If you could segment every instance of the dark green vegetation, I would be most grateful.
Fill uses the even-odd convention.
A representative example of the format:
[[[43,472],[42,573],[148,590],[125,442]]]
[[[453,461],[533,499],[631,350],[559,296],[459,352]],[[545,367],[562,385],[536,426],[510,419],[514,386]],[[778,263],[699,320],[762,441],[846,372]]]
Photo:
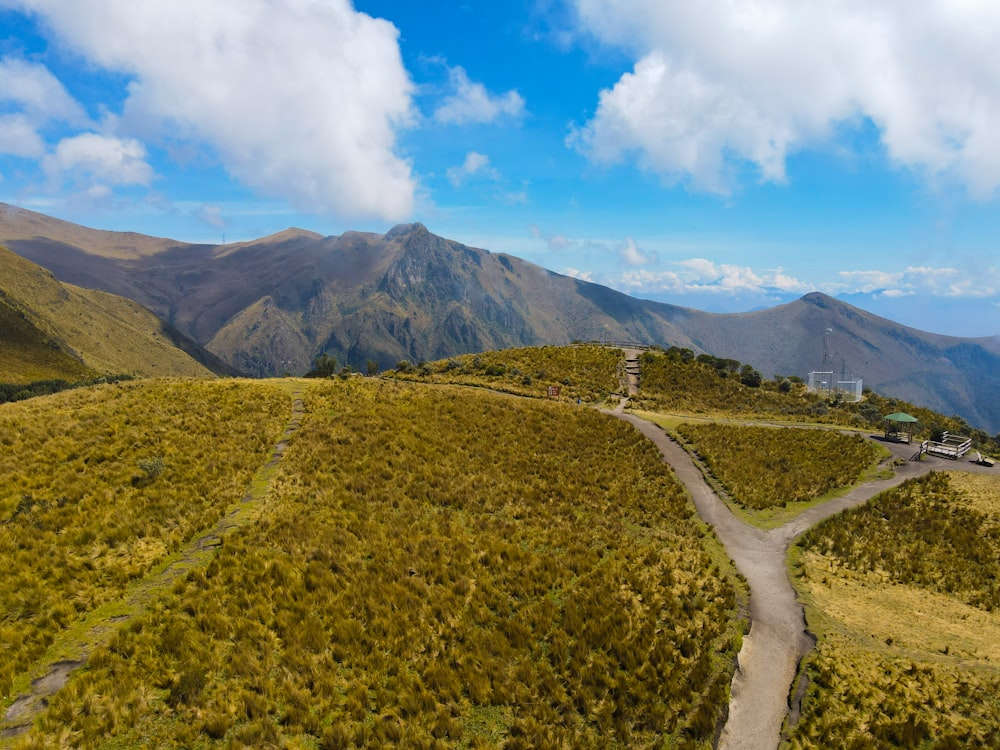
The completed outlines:
[[[574,401],[578,399],[590,403],[603,401],[610,394],[620,391],[624,362],[621,350],[589,345],[565,347],[542,347],[513,349],[460,356],[415,366],[408,362],[399,362],[390,376],[399,379],[486,387],[498,391],[533,397],[547,396],[549,387],[557,387],[560,399]]]
[[[809,681],[799,722],[791,729],[791,748],[959,748],[1000,746],[1000,673],[996,635],[1000,630],[998,583],[1000,576],[1000,478],[933,473],[880,495],[868,504],[829,520],[802,536],[795,554],[801,586],[812,604],[809,625],[821,634],[817,650],[806,660],[805,673]]]
[[[709,747],[725,705],[742,627],[736,582],[714,562],[717,552],[692,515],[693,510],[654,447],[627,425],[586,409],[449,387],[348,378],[304,383],[306,415],[277,471],[258,522],[226,538],[208,568],[189,573],[95,654],[55,697],[26,740],[25,747],[81,746],[510,747]],[[219,446],[194,440],[186,445],[141,445],[108,481],[113,488],[135,484],[187,493],[186,482],[170,481],[184,450],[208,458]],[[145,383],[131,388],[182,423],[204,407]],[[7,604],[21,601],[20,589],[2,595],[10,620],[51,623],[53,602],[31,613]],[[163,454],[163,473],[152,479],[136,460]],[[143,536],[149,545],[191,532],[172,528]],[[39,416],[65,395],[28,402]],[[79,428],[100,435],[107,429],[95,414]],[[287,418],[287,396],[276,397],[273,420]],[[257,399],[247,401],[247,417],[260,418]],[[128,583],[131,569],[116,572],[113,585]],[[55,489],[33,495],[42,508]],[[69,497],[62,511],[76,513],[77,498]],[[229,473],[229,485],[239,488],[239,474]],[[79,472],[78,455],[66,471]],[[111,547],[103,537],[88,544]],[[67,585],[80,573],[70,567]]]
[[[43,395],[48,395],[71,389],[91,386],[99,384],[123,382],[134,379],[129,375],[118,375],[116,376],[107,376],[93,377],[87,380],[72,382],[62,379],[56,379],[36,381],[25,383],[0,383],[0,404],[15,401],[23,400]]]
[[[58,633],[95,608],[121,596],[126,587],[149,572],[194,534],[214,524],[227,504],[237,501],[287,416],[289,398],[273,387],[249,382],[180,381],[103,385],[0,407],[0,567],[5,573],[0,579],[0,696],[10,696],[12,680],[44,652]]]
[[[720,482],[731,497],[745,508],[756,510],[811,500],[854,483],[867,470],[873,467],[884,454],[883,450],[869,440],[857,435],[851,436],[825,429],[794,429],[711,423],[686,423],[678,426],[676,432],[686,441],[711,474]]]

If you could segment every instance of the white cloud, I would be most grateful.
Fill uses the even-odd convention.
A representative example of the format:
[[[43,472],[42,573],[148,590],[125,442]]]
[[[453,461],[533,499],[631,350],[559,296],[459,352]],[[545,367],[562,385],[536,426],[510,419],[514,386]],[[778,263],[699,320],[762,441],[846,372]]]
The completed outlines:
[[[841,281],[828,285],[827,289],[832,293],[866,293],[887,297],[897,297],[919,295],[950,298],[982,299],[1000,295],[1000,271],[996,268],[980,268],[974,273],[964,272],[954,268],[922,267],[911,266],[900,272],[889,273],[880,271],[843,271],[839,273]]]
[[[8,110],[0,116],[0,153],[27,158],[40,158],[45,152],[47,147],[40,131],[50,122],[59,121],[78,125],[86,123],[87,119],[82,106],[72,98],[63,86],[45,66],[10,57],[2,57],[0,61],[0,111]]]
[[[729,264],[717,264],[702,257],[673,262],[675,269],[659,271],[642,270],[625,272],[614,283],[618,288],[644,294],[658,294],[669,293],[682,295],[698,293],[740,295],[803,294],[816,288],[787,274],[782,269],[760,270]]]
[[[499,179],[499,173],[489,166],[490,162],[489,157],[483,154],[473,151],[467,153],[462,165],[458,167],[452,167],[447,170],[447,176],[453,187],[458,188],[470,177],[477,176],[494,181]]]
[[[639,248],[634,239],[629,237],[625,239],[618,249],[618,256],[621,261],[630,266],[642,266],[651,264],[656,262],[658,258],[656,252],[648,252]]]
[[[566,250],[571,248],[573,244],[565,235],[557,234],[546,234],[536,225],[530,225],[530,231],[534,237],[545,241],[548,249],[558,251]]]
[[[0,115],[0,154],[8,154],[21,157],[39,157],[45,152],[45,145],[36,128],[24,114],[11,114],[9,115]]]
[[[583,281],[592,282],[594,281],[594,274],[590,271],[583,271],[573,268],[566,268],[562,273],[567,276],[578,279]]]
[[[601,164],[635,156],[641,165],[669,181],[685,180],[698,189],[724,193],[733,189],[736,169],[751,163],[764,180],[783,181],[788,155],[834,137],[836,128],[868,119],[878,128],[888,156],[898,164],[935,176],[958,178],[976,196],[989,197],[1000,187],[1000,75],[995,60],[1000,41],[1000,4],[984,1],[914,0],[904,3],[887,0],[760,0],[748,4],[727,0],[574,0],[581,27],[604,43],[623,49],[635,59],[634,69],[602,93],[594,118],[570,135],[570,142]]]
[[[139,3],[104,0],[3,0],[6,4],[36,12],[72,48],[102,68],[133,76],[120,127],[209,144],[237,180],[264,193],[286,198],[300,209],[349,217],[406,218],[412,210],[415,186],[409,163],[396,153],[396,130],[412,122],[412,84],[401,60],[396,27],[354,10],[348,0],[149,0]]]
[[[2,57],[0,61],[0,102],[7,102],[16,105],[30,122],[39,125],[50,120],[57,120],[77,124],[86,123],[86,115],[81,105],[68,93],[63,85],[45,66],[11,57]]]
[[[142,143],[133,139],[124,139],[92,133],[85,133],[80,135],[63,139],[59,142],[53,152],[43,159],[42,166],[51,179],[58,182],[66,178],[81,182],[92,181],[100,184],[121,185],[149,185],[154,172],[146,160],[146,150]]]
[[[449,124],[491,123],[505,116],[516,119],[524,115],[524,100],[516,90],[511,90],[501,95],[490,94],[483,84],[471,81],[463,67],[457,66],[449,69],[449,76],[452,92],[435,112],[434,116],[439,122]]]

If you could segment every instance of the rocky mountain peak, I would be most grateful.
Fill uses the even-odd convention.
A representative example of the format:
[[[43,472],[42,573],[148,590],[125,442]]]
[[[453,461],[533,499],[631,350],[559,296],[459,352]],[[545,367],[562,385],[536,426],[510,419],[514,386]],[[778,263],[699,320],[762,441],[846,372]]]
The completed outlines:
[[[419,222],[404,224],[399,224],[393,227],[385,236],[386,241],[400,239],[411,234],[429,234],[427,228]]]

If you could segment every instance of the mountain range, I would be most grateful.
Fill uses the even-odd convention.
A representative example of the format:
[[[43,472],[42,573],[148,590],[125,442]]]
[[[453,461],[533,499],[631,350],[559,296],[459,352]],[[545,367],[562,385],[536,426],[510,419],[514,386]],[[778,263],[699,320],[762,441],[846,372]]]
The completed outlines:
[[[253,241],[220,245],[190,244],[163,238],[86,228],[13,206],[0,204],[0,242],[21,256],[49,270],[58,280],[127,297],[152,311],[180,336],[192,340],[237,370],[257,376],[303,373],[320,352],[359,369],[374,361],[380,368],[505,347],[568,343],[574,340],[629,341],[686,348],[748,363],[764,373],[805,376],[813,369],[860,377],[869,388],[966,419],[971,425],[1000,432],[1000,336],[974,339],[931,334],[876,316],[824,294],[812,293],[788,304],[750,313],[718,314],[635,298],[599,285],[561,275],[510,255],[471,247],[434,235],[421,224],[400,224],[385,234],[353,232],[328,237],[296,228]]]

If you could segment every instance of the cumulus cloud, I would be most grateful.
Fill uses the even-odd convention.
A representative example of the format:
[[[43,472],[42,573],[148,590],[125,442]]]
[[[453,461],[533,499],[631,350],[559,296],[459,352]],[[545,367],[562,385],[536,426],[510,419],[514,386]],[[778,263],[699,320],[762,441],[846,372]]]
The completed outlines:
[[[79,124],[86,121],[86,114],[82,107],[67,91],[60,81],[43,65],[7,56],[0,58],[0,102],[16,105],[26,118],[37,124],[52,120],[56,120]]]
[[[35,126],[28,118],[21,114],[0,115],[0,154],[7,154],[22,157],[37,157],[43,154],[45,150],[45,145]]]
[[[146,160],[146,150],[142,143],[133,139],[124,139],[92,133],[85,133],[80,135],[63,139],[59,142],[53,152],[43,159],[42,167],[52,180],[59,181],[67,178],[73,181],[90,181],[100,185],[149,185],[154,172]]]
[[[46,146],[40,131],[51,122],[63,122],[79,125],[86,123],[87,119],[83,108],[45,66],[11,57],[2,57],[0,61],[0,109],[6,109],[6,113],[0,115],[0,153],[27,158],[38,158],[44,154]]]
[[[765,181],[783,181],[787,157],[802,148],[834,138],[838,128],[869,120],[878,128],[885,151],[894,162],[931,175],[958,179],[980,198],[994,194],[1000,185],[1000,80],[994,60],[1000,43],[1000,4],[985,2],[818,0],[806,3],[789,0],[767,0],[735,4],[728,0],[574,0],[581,29],[635,57],[634,68],[601,94],[595,117],[572,133],[568,141],[600,164],[631,158],[668,181],[684,181],[697,189],[725,193],[733,189],[736,170],[751,164]]]
[[[483,84],[471,81],[465,69],[460,66],[449,68],[449,79],[451,91],[434,114],[435,119],[441,123],[454,124],[491,123],[503,117],[520,118],[524,113],[524,100],[515,89],[500,95],[491,94]]]
[[[412,210],[415,186],[409,163],[396,153],[396,131],[413,121],[412,84],[401,60],[396,27],[354,10],[349,0],[155,0],[127,4],[116,0],[2,0],[6,4],[37,13],[72,48],[99,67],[133,76],[120,126],[208,144],[235,179],[264,193],[284,197],[300,209],[351,217],[406,218]]]
[[[480,153],[472,151],[467,153],[462,165],[447,169],[447,176],[453,187],[458,188],[469,178],[476,176],[490,180],[499,180],[499,173],[491,167],[489,157]]]
[[[756,270],[749,267],[730,264],[719,264],[703,258],[692,258],[671,263],[672,269],[655,271],[646,269],[627,271],[619,275],[612,283],[619,289],[642,294],[703,294],[748,295],[801,294],[813,291],[814,287],[787,274],[782,269]]]

